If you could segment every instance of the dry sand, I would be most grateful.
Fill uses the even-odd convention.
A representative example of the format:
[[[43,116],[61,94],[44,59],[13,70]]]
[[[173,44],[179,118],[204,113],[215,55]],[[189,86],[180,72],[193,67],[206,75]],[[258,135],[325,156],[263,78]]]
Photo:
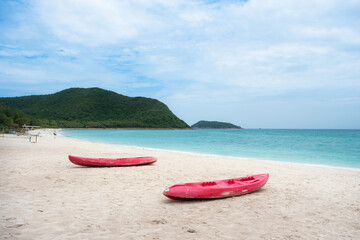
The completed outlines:
[[[221,157],[194,155],[190,154],[95,143],[54,136],[52,130],[41,130],[41,136],[36,143],[30,143],[28,139],[18,138],[0,137],[0,200],[1,228],[0,239],[203,239],[360,239],[360,171],[352,170],[298,165]],[[199,201],[176,201],[168,199],[161,192],[167,187],[177,183],[233,178],[267,172],[271,175],[268,182],[260,191],[242,196],[217,200]],[[76,166],[68,160],[68,154],[90,157],[129,157],[149,155],[157,157],[158,161],[154,165],[132,167],[92,168]]]

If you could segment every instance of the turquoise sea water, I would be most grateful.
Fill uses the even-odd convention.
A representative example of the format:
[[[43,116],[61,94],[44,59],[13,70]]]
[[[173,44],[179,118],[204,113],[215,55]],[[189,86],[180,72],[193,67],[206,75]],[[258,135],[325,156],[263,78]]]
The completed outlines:
[[[69,137],[98,142],[162,149],[216,155],[279,161],[352,168],[360,169],[360,130],[296,130],[246,129],[241,130],[235,129],[218,130],[212,129],[204,130],[61,130],[62,135]]]

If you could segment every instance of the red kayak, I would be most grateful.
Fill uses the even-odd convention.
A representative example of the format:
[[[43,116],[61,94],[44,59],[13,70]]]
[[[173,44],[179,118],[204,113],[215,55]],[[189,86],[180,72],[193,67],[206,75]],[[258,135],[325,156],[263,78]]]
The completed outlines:
[[[177,184],[165,189],[163,193],[165,196],[171,199],[178,200],[203,199],[209,199],[230,197],[247,194],[255,191],[259,189],[267,183],[270,174],[259,174],[240,178],[221,180],[206,182],[189,183]]]
[[[157,161],[157,158],[153,157],[146,157],[124,158],[90,158],[78,157],[69,155],[69,160],[73,163],[78,165],[87,166],[101,166],[105,167],[122,166],[142,165],[151,164]]]

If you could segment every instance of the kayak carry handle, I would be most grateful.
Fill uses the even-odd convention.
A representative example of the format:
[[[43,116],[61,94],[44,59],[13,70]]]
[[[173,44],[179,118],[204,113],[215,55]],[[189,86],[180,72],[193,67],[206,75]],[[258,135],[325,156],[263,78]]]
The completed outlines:
[[[212,181],[208,182],[204,182],[200,185],[205,186],[212,186],[218,184],[216,182]]]

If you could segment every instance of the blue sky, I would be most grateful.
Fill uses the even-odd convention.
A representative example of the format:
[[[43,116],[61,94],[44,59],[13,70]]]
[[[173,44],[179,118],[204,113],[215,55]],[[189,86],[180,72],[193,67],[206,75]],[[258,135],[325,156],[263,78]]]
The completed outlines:
[[[360,1],[317,0],[307,1],[282,0],[218,1],[194,0],[121,0],[73,0],[51,1],[44,0],[16,1],[1,0],[0,8],[0,97],[6,97],[54,93],[70,87],[99,87],[129,96],[144,96],[158,99],[166,104],[179,117],[191,125],[200,120],[213,120],[230,122],[246,128],[360,128]]]

